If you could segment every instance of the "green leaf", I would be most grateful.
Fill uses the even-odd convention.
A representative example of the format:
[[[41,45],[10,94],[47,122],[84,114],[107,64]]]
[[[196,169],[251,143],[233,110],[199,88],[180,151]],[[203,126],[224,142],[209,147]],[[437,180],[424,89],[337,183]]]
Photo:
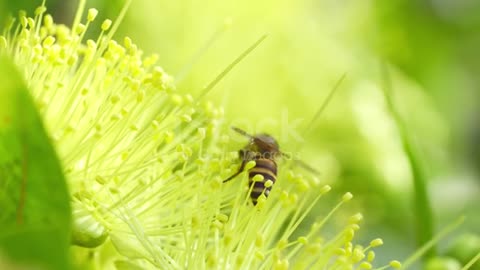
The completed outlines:
[[[0,132],[0,254],[11,262],[21,265],[38,266],[45,269],[66,269],[70,268],[68,255],[70,239],[71,221],[71,213],[67,188],[59,161],[47,135],[26,86],[11,60],[5,57],[0,57]]]

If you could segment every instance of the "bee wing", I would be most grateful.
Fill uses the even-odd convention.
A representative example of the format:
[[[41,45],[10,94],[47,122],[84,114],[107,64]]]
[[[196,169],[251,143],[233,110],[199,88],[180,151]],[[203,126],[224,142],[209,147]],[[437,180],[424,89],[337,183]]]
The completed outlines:
[[[315,174],[320,175],[321,173],[317,170],[308,164],[301,160],[297,159],[293,159],[291,155],[283,152],[281,152],[281,155],[285,158],[289,160],[294,161],[292,162],[296,164],[295,165],[302,167],[302,168],[307,170]]]
[[[294,160],[295,163],[299,166],[317,175],[318,175],[322,174],[317,170],[301,160]]]

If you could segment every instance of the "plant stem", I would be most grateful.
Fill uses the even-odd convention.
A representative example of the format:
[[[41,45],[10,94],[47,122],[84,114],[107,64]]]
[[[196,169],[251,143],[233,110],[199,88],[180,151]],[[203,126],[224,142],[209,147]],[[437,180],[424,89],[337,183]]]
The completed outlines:
[[[386,64],[382,64],[382,70],[383,88],[388,107],[400,134],[401,142],[411,168],[412,172],[414,192],[414,198],[413,211],[415,215],[415,224],[416,230],[417,246],[421,247],[427,243],[433,237],[434,227],[433,215],[428,196],[427,187],[427,181],[426,176],[412,139],[402,118],[394,103],[393,99],[392,82]],[[435,255],[436,251],[435,245],[433,245],[430,250],[425,253],[425,257],[428,258]]]

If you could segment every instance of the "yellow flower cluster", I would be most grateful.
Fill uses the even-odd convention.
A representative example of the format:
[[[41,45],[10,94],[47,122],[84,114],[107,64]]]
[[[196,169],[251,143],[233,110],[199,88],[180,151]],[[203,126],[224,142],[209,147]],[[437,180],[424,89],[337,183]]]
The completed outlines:
[[[85,247],[102,246],[108,240],[117,248],[116,262],[100,268],[135,266],[144,269],[371,269],[376,254],[371,249],[382,244],[382,239],[375,239],[366,247],[354,244],[353,239],[363,216],[359,214],[352,216],[349,223],[332,236],[323,235],[322,230],[341,205],[351,200],[352,195],[348,192],[331,211],[311,225],[309,233],[296,237],[299,226],[305,227],[306,218],[317,201],[330,190],[329,186],[320,186],[318,182],[289,172],[282,171],[268,198],[262,195],[255,207],[248,197],[249,189],[245,175],[232,184],[222,184],[222,178],[236,168],[232,161],[238,156],[229,153],[228,137],[221,135],[220,125],[223,111],[190,95],[180,93],[174,88],[172,78],[157,65],[157,56],[144,57],[141,50],[127,37],[121,44],[111,38],[119,23],[106,20],[100,26],[101,32],[95,40],[85,38],[97,15],[95,8],[88,10],[85,23],[81,23],[82,11],[80,7],[73,27],[55,24],[43,5],[36,10],[33,18],[20,14],[18,22],[12,21],[0,38],[0,52],[10,56],[22,72],[61,160],[71,190],[74,221],[73,243]],[[399,268],[400,264],[394,260],[389,266]]]

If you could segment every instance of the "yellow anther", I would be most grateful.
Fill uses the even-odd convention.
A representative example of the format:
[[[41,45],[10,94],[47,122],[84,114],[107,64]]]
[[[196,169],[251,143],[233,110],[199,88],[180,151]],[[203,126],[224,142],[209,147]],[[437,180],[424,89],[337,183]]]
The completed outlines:
[[[353,229],[348,229],[347,231],[346,229],[345,236],[345,240],[349,242],[354,238],[354,235],[355,233]]]
[[[186,122],[187,123],[191,122],[192,121],[192,117],[189,115],[185,114],[180,117],[182,121]]]
[[[152,126],[155,130],[159,129],[160,125],[158,121],[157,120],[153,120],[151,124]]]
[[[134,124],[133,123],[130,127],[131,130],[134,131],[138,131],[139,129],[138,125]]]
[[[307,251],[310,253],[314,254],[318,253],[321,249],[321,245],[319,244],[311,244],[307,246]]]
[[[363,215],[360,213],[358,213],[350,217],[349,222],[353,224],[355,224],[361,221],[362,219],[363,221]]]
[[[222,222],[224,223],[228,221],[228,216],[224,214],[221,214],[221,213],[217,215],[217,219]]]
[[[360,263],[359,267],[362,269],[372,269],[372,265],[368,262],[363,262],[361,263]]]
[[[311,189],[310,184],[304,179],[302,178],[298,180],[298,184],[297,186],[299,191],[304,192],[305,192]]]
[[[254,160],[250,160],[252,161],[247,162],[245,166],[245,170],[248,170],[256,166],[256,162]]]
[[[259,232],[258,231],[256,237],[255,242],[255,246],[259,247],[259,248],[263,246],[265,241],[265,238],[263,234]]]
[[[292,194],[289,196],[289,200],[291,204],[296,204],[298,200],[298,195],[296,194]]]
[[[349,192],[348,192],[344,194],[342,198],[342,201],[346,202],[352,199],[353,198],[353,194]]]
[[[125,48],[129,49],[131,48],[133,44],[132,40],[128,37],[125,37],[124,40],[124,44]]]
[[[375,252],[373,251],[369,251],[367,255],[367,259],[370,263],[371,262],[375,259]]]
[[[229,246],[233,239],[232,235],[230,234],[232,233],[225,233],[223,237],[223,242],[225,246]]]
[[[87,47],[91,50],[96,50],[97,46],[96,42],[90,39],[88,39],[86,43],[87,43]]]
[[[110,101],[112,104],[116,104],[120,99],[120,96],[117,94],[115,94],[110,97]]]
[[[258,197],[257,201],[257,205],[256,206],[261,209],[265,205],[267,198],[264,194],[262,194]]]
[[[297,240],[298,242],[305,245],[308,244],[308,238],[303,236],[301,238],[300,236]]]
[[[112,24],[112,21],[108,19],[107,19],[105,20],[104,20],[101,26],[102,31],[108,31],[110,28]]]
[[[71,66],[77,62],[78,58],[78,56],[76,55],[72,55],[68,58],[67,63],[70,67]]]
[[[214,267],[218,264],[218,260],[217,256],[214,255],[216,254],[210,253],[207,256],[207,264],[208,268],[216,268]]]
[[[331,190],[331,186],[327,185],[323,186],[320,190],[320,193],[323,194],[324,194],[330,191]]]
[[[392,261],[388,264],[393,268],[398,269],[402,267],[402,265],[399,261],[395,260]]]
[[[96,17],[98,14],[98,10],[94,8],[92,8],[88,10],[87,20],[90,22],[94,21]]]
[[[257,250],[256,252],[255,250],[255,256],[258,260],[263,261],[265,257],[265,255],[261,252]]]
[[[45,15],[45,16],[43,20],[44,26],[48,29],[50,29],[53,25],[53,17],[49,14]]]
[[[351,224],[351,228],[356,231],[360,229],[360,226],[357,224]]]
[[[145,96],[145,92],[143,91],[139,91],[137,94],[137,99],[136,97],[137,102],[141,102],[143,101]]]
[[[107,182],[107,180],[101,176],[99,175],[98,174],[95,178],[96,182],[97,182],[102,185],[106,184]]]
[[[360,262],[364,257],[365,259],[365,254],[364,254],[362,249],[358,248],[355,248],[353,251],[352,255],[352,259],[354,263]]]
[[[45,47],[47,48],[52,46],[55,42],[55,38],[53,36],[49,36],[45,38],[42,44],[44,48]]]
[[[288,240],[284,239],[282,239],[278,241],[277,244],[277,248],[280,249],[280,250],[285,248],[288,244]]]
[[[45,12],[46,12],[47,8],[44,6],[40,6],[36,8],[35,11],[35,15],[39,15]]]
[[[239,254],[236,259],[235,262],[236,266],[239,267],[243,264],[244,260],[245,259],[243,254]]]
[[[197,131],[197,135],[200,140],[201,140],[205,139],[206,135],[206,129],[204,128],[198,128]]]
[[[267,180],[264,184],[264,186],[268,188],[268,187],[272,187],[273,185],[273,181],[271,180]]]
[[[22,27],[26,27],[28,24],[28,20],[26,16],[24,15],[22,16],[20,16],[20,22],[22,26]]]
[[[166,131],[165,134],[165,142],[168,143],[172,142],[174,138],[174,133],[171,131]]]
[[[376,238],[378,239],[375,239],[370,242],[370,246],[373,247],[375,247],[383,245],[383,240],[380,238]]]
[[[28,26],[29,24],[30,29],[33,29],[35,26],[35,21],[34,19],[29,17],[27,20]]]
[[[77,35],[80,35],[84,33],[86,29],[86,26],[85,25],[80,23],[80,24],[77,25],[74,30]]]
[[[282,259],[284,260],[277,260],[274,265],[273,269],[278,270],[288,270],[289,266],[289,261],[286,259]]]
[[[217,220],[214,220],[212,224],[214,227],[220,230],[222,229],[224,225],[223,224],[223,223]]]

